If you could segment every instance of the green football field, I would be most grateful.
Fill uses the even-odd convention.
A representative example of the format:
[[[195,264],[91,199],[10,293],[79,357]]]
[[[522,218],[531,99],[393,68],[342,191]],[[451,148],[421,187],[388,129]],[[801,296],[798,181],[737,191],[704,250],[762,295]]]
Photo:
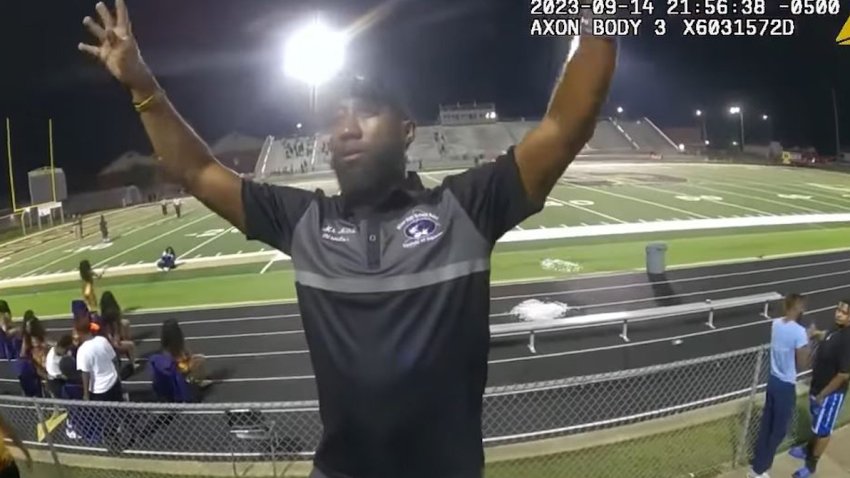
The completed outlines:
[[[711,261],[742,260],[773,255],[850,248],[850,218],[835,214],[850,214],[850,182],[846,174],[812,169],[700,163],[582,163],[575,164],[553,191],[543,211],[517,227],[510,235],[531,234],[532,240],[499,244],[493,258],[493,279],[497,282],[565,277],[581,273],[618,271],[642,267],[645,243],[663,239],[668,245],[668,264],[679,265]],[[71,223],[0,244],[0,294],[18,313],[30,307],[42,316],[66,313],[69,301],[80,294],[76,268],[83,258],[105,272],[97,287],[101,291],[112,288],[126,308],[142,309],[209,305],[238,302],[294,299],[290,262],[264,244],[245,240],[244,236],[196,201],[185,200],[181,219],[175,218],[172,207],[164,217],[158,204],[141,206],[106,212],[111,242],[101,242],[97,214],[85,217],[83,240],[76,237]],[[160,273],[152,266],[166,246],[173,247],[184,264],[174,272]],[[598,236],[534,240],[534,236],[548,228],[572,234],[607,226]],[[302,180],[296,185],[310,189],[320,187],[333,193],[335,180]],[[729,220],[734,226],[693,230],[692,226],[716,219]],[[813,223],[775,225],[771,220],[807,215]],[[437,185],[448,172],[422,173],[425,185]],[[624,234],[617,232],[640,224],[647,232]],[[672,224],[676,230],[653,231],[654,224]],[[755,227],[737,227],[760,220],[766,225]]]

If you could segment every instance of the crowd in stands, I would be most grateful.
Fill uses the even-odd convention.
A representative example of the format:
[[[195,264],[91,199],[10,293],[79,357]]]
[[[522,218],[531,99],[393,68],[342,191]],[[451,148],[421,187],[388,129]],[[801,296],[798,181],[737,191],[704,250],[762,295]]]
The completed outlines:
[[[93,271],[88,261],[82,261],[79,270],[82,283],[82,298],[70,300],[70,333],[55,334],[51,336],[33,310],[26,310],[20,322],[13,321],[12,311],[6,301],[0,299],[0,358],[8,361],[19,382],[21,391],[25,396],[98,401],[126,401],[131,399],[122,387],[122,381],[142,369],[143,360],[138,356],[130,321],[123,313],[115,294],[107,290],[97,299],[95,292],[95,282],[99,277]],[[179,323],[174,319],[168,319],[162,324],[160,332],[160,350],[146,358],[152,385],[151,392],[157,401],[176,402],[192,402],[201,400],[203,391],[209,383],[206,373],[204,356],[190,353]],[[73,416],[68,416],[67,435],[73,439],[76,434]]]

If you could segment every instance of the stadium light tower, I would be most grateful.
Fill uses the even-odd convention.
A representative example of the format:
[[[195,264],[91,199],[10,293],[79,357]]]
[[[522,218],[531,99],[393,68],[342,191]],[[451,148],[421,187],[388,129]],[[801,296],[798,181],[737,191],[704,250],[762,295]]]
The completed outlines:
[[[624,111],[623,107],[619,106],[618,105],[617,110],[616,108],[617,113],[621,115]]]
[[[708,138],[707,133],[706,121],[705,117],[700,109],[696,109],[695,112],[695,116],[699,119],[701,131],[701,139],[707,143]]]
[[[733,106],[729,108],[729,113],[733,115],[738,115],[740,120],[740,148],[743,152],[744,148],[745,139],[744,128],[744,113],[741,107],[737,106]]]
[[[768,139],[769,142],[773,141],[773,134],[772,117],[767,114],[762,114],[761,119],[766,123]]]
[[[283,68],[286,75],[303,82],[311,88],[311,106],[315,108],[317,91],[320,86],[334,77],[343,68],[345,61],[345,52],[348,42],[347,35],[343,32],[333,30],[317,17],[309,23],[292,34],[286,43],[284,49],[284,61]]]

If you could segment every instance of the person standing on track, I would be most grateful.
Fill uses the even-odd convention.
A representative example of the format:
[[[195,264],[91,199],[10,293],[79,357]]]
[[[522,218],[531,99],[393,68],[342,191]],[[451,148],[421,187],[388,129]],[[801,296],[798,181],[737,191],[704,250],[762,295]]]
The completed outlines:
[[[770,375],[768,381],[765,405],[763,409],[759,433],[754,448],[754,454],[751,464],[752,468],[748,474],[748,478],[768,478],[767,471],[771,468],[777,449],[786,435],[795,408],[797,373],[809,367],[809,336],[806,330],[799,322],[805,310],[806,300],[804,296],[792,292],[784,297],[784,317],[773,320],[771,326],[770,357]]]
[[[812,437],[805,446],[792,448],[789,452],[793,457],[805,460],[805,465],[794,473],[793,478],[807,478],[816,472],[818,461],[825,451],[836,423],[846,396],[850,379],[850,298],[840,301],[835,312],[835,326],[830,332],[818,331],[816,334],[823,338],[815,354],[810,389],[810,410],[812,421]]]
[[[251,238],[260,240],[292,256],[298,297],[318,389],[323,435],[314,458],[313,478],[413,477],[476,478],[483,476],[482,398],[487,376],[490,255],[497,239],[529,216],[540,211],[550,191],[592,135],[615,68],[617,46],[613,38],[584,36],[559,78],[544,118],[524,139],[493,162],[445,178],[440,186],[427,190],[414,172],[406,176],[406,150],[415,137],[415,125],[400,101],[378,82],[356,77],[344,88],[327,88],[337,96],[326,122],[331,135],[332,166],[342,193],[338,195],[246,181],[217,161],[207,146],[177,112],[142,59],[133,34],[124,0],[116,0],[116,16],[102,3],[96,4],[100,24],[88,17],[83,21],[99,45],[80,44],[79,49],[95,56],[130,92],[135,108],[164,167],[187,191]]]

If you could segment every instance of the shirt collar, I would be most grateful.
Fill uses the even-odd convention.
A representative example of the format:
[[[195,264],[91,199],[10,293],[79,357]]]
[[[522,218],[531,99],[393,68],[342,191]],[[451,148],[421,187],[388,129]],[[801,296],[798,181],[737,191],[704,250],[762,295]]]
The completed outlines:
[[[420,177],[415,172],[409,171],[404,180],[394,186],[385,194],[381,200],[369,205],[361,206],[346,200],[345,194],[341,196],[344,213],[348,216],[356,213],[385,212],[397,209],[408,205],[416,196],[419,193],[425,189]]]

